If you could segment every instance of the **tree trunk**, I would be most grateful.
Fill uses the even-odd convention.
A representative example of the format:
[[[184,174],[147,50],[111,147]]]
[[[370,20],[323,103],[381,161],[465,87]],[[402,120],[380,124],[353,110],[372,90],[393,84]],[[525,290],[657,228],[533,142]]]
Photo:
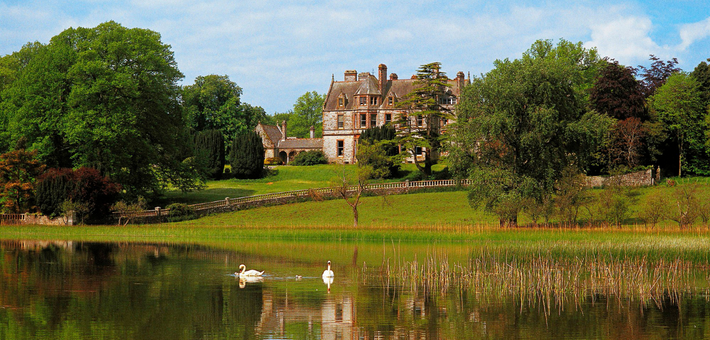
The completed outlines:
[[[678,177],[681,177],[681,173],[682,157],[682,144],[679,140],[678,145],[678,153],[679,151],[678,160]]]
[[[354,227],[358,227],[358,212],[357,205],[353,205],[352,207],[353,211],[354,223]]]

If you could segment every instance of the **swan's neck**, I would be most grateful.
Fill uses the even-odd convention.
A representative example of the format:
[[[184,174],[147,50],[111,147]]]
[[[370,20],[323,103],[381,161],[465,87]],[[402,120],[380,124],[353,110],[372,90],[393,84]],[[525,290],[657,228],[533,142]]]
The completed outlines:
[[[240,275],[241,274],[243,274],[245,272],[246,268],[247,267],[241,267]]]

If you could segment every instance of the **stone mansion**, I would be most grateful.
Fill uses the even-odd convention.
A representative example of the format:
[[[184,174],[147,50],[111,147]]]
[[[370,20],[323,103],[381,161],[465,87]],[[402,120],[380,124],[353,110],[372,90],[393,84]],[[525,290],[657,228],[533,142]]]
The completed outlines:
[[[259,124],[256,129],[263,139],[267,158],[280,156],[284,163],[288,163],[299,152],[317,149],[322,149],[330,163],[355,163],[358,138],[363,131],[371,127],[382,126],[395,120],[407,109],[396,106],[398,102],[415,88],[416,75],[408,79],[399,79],[395,73],[387,75],[387,65],[379,64],[377,77],[368,72],[358,73],[354,70],[345,71],[343,81],[336,81],[333,77],[325,99],[322,112],[323,138],[297,139],[285,138],[286,126],[270,126]],[[445,98],[439,98],[440,103],[453,109],[464,86],[469,83],[471,79],[466,79],[463,72],[458,72],[455,78],[448,80],[450,85]]]

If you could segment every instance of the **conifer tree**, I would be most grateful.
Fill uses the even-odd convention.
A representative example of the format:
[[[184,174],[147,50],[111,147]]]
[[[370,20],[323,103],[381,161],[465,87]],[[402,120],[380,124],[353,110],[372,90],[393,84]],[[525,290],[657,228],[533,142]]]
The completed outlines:
[[[207,178],[219,180],[221,177],[224,169],[225,159],[225,152],[224,139],[220,130],[214,129],[209,130],[200,131],[195,134],[195,154],[199,162],[202,162],[207,170]]]
[[[255,131],[247,131],[237,135],[232,143],[229,158],[232,169],[232,174],[238,178],[259,178],[262,176],[264,160],[264,151],[261,138]]]

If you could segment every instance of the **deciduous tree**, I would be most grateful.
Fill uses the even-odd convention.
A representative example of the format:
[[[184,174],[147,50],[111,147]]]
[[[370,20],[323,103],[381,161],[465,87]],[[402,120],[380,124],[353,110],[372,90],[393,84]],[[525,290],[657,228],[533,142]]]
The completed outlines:
[[[676,145],[678,154],[677,162],[679,177],[682,173],[683,164],[690,167],[689,171],[695,173],[708,171],[708,164],[703,164],[707,159],[707,154],[704,131],[706,130],[705,119],[706,114],[702,104],[699,88],[700,84],[692,77],[684,73],[676,73],[669,77],[665,84],[659,88],[649,100],[650,105],[658,119],[669,133]]]
[[[37,151],[19,150],[11,151],[0,155],[0,201],[2,204],[3,211],[11,213],[20,213],[27,212],[33,207],[35,186],[36,180],[42,173],[46,166],[36,159]]]
[[[681,69],[675,66],[679,63],[675,57],[668,61],[664,61],[654,55],[650,55],[650,59],[652,62],[649,68],[639,65],[638,67],[641,71],[641,85],[643,89],[644,95],[647,98],[655,94],[656,90],[662,86],[671,75],[681,71]]]
[[[593,86],[590,90],[590,101],[592,108],[599,112],[619,120],[635,117],[643,119],[646,117],[645,101],[641,86],[636,79],[636,70],[631,67],[624,67],[619,65],[617,61],[610,61],[601,71]]]
[[[484,206],[487,210],[499,213],[501,224],[515,226],[522,199],[532,198],[540,202],[551,194],[564,169],[572,165],[584,167],[613,122],[612,118],[592,112],[586,112],[584,93],[594,79],[590,70],[598,68],[598,59],[594,50],[586,50],[580,45],[562,41],[555,47],[551,41],[538,41],[518,60],[496,60],[494,69],[465,88],[459,105],[451,139],[453,151],[451,162],[469,164],[470,170],[459,169],[458,174],[465,172],[474,182],[469,198],[472,206]]]
[[[289,135],[301,138],[310,138],[310,128],[314,127],[314,133],[316,138],[322,137],[322,111],[325,95],[318,94],[316,91],[306,92],[306,93],[299,97],[294,105],[293,110],[289,115],[287,122]]]
[[[49,44],[35,49],[29,61],[9,88],[5,91],[3,111],[8,118],[7,130],[12,131],[12,139],[26,138],[30,149],[38,150],[38,158],[54,167],[91,167],[119,182],[129,196],[144,194],[155,194],[170,184],[187,191],[196,187],[194,173],[182,162],[184,155],[190,153],[187,133],[182,118],[177,81],[182,78],[169,45],[162,43],[159,33],[145,29],[128,29],[115,22],[107,22],[93,28],[70,28],[52,38]]]

